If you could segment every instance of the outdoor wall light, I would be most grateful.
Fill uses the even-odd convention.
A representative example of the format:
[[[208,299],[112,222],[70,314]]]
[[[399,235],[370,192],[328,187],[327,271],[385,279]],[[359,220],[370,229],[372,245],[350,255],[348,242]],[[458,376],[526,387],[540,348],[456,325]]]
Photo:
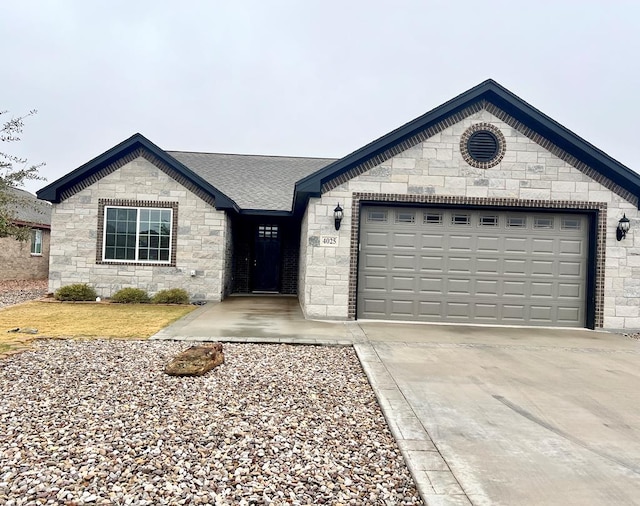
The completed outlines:
[[[630,220],[626,216],[626,214],[623,214],[623,217],[619,220],[616,231],[616,237],[619,242],[626,237],[626,235],[630,228]]]
[[[341,222],[343,218],[343,210],[339,204],[338,204],[334,210],[333,216],[334,216],[335,225],[335,229],[336,231],[340,229]]]

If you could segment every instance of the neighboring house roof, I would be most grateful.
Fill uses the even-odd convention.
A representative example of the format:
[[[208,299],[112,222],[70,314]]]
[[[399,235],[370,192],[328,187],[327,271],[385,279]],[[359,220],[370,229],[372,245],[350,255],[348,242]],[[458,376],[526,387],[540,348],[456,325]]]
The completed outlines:
[[[640,175],[625,166],[527,103],[493,80],[489,79],[434,109],[309,176],[297,181],[295,194],[294,211],[302,211],[309,197],[320,195],[324,184],[369,161],[378,165],[388,152],[423,131],[448,119],[460,112],[481,101],[490,102],[528,128],[631,193],[640,199]]]
[[[167,153],[223,192],[235,201],[242,210],[291,211],[294,189],[297,181],[313,173],[335,161],[335,159],[253,155],[226,154],[168,151]]]
[[[9,207],[12,212],[14,222],[22,225],[39,226],[43,228],[50,228],[52,207],[49,203],[42,200],[37,199],[36,196],[24,190],[16,188],[8,188],[13,202],[9,203]]]

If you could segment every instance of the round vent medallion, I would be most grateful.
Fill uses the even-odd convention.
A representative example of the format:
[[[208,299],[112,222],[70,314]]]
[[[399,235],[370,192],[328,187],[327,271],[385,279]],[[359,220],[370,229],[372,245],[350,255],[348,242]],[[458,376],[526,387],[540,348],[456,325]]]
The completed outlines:
[[[481,168],[489,168],[499,164],[504,155],[505,149],[505,139],[499,129],[492,125],[487,123],[481,123],[473,125],[462,136],[460,144],[461,153],[466,162],[474,167]]]

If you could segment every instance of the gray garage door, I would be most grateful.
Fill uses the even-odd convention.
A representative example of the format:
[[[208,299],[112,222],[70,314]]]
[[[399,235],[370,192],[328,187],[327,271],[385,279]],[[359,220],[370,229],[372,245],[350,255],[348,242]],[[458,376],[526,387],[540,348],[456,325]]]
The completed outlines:
[[[588,219],[585,215],[507,211],[388,207],[370,207],[362,208],[357,312],[358,318],[524,325],[543,325],[585,327],[585,304],[588,234]]]

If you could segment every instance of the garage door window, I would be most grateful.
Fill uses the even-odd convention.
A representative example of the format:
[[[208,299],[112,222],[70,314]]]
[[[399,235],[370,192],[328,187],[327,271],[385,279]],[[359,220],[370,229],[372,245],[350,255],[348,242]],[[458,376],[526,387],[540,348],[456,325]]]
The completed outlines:
[[[479,225],[481,226],[494,227],[498,226],[498,216],[492,215],[484,215],[479,217]]]
[[[574,218],[563,218],[561,224],[561,229],[564,230],[580,230],[581,226],[581,220]]]
[[[429,212],[425,212],[423,216],[423,224],[434,225],[442,225],[443,221],[442,217],[442,213]]]
[[[452,215],[452,224],[455,225],[469,225],[470,223],[470,216],[467,214],[463,214],[455,213],[453,214]]]
[[[553,218],[545,217],[534,217],[534,228],[539,229],[553,229],[554,227],[554,222]]]
[[[387,212],[385,211],[369,211],[367,214],[367,221],[373,223],[386,223],[387,221]]]
[[[507,226],[510,227],[521,228],[525,228],[526,226],[526,217],[520,216],[509,216],[507,219]]]
[[[398,223],[415,223],[415,213],[411,212],[397,212],[395,222]]]

